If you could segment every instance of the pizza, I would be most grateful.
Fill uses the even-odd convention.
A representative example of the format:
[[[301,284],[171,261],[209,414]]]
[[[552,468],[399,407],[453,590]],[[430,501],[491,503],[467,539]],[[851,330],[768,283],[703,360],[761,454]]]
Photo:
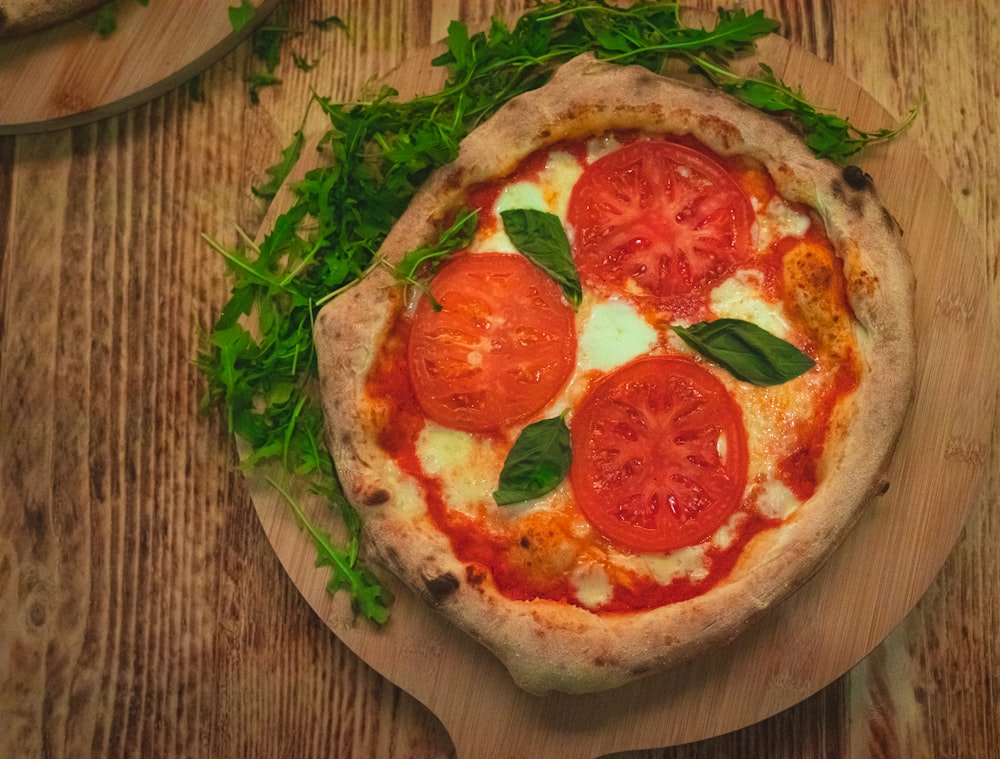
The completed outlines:
[[[0,38],[20,36],[70,19],[96,7],[101,4],[102,0],[0,0]]]
[[[724,646],[813,575],[875,497],[888,487],[887,472],[914,383],[913,278],[897,224],[880,203],[868,175],[813,158],[793,129],[722,94],[633,67],[618,67],[583,55],[563,65],[546,85],[512,100],[463,140],[457,160],[431,175],[386,239],[374,272],[319,311],[314,329],[328,441],[345,493],[361,514],[366,554],[500,659],[518,685],[531,693],[587,693],[617,687]],[[451,231],[472,228],[448,255],[429,255]]]

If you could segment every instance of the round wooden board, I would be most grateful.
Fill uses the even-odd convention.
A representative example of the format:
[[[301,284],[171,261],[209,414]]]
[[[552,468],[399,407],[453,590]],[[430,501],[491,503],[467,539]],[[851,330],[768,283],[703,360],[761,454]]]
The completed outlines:
[[[996,349],[980,242],[961,222],[945,188],[912,139],[904,135],[889,145],[870,148],[858,162],[873,176],[884,202],[900,223],[917,275],[916,308],[919,358],[916,393],[890,473],[891,489],[873,503],[840,548],[812,580],[726,649],[623,688],[597,695],[533,697],[516,688],[496,659],[416,599],[392,577],[383,577],[396,596],[390,621],[380,631],[352,615],[346,595],[326,593],[327,570],[315,568],[316,553],[309,537],[297,525],[287,504],[259,474],[249,476],[255,507],[266,533],[289,576],[328,627],[365,662],[426,705],[448,729],[459,757],[531,756],[589,758],[617,751],[669,746],[704,739],[747,726],[798,703],[828,685],[868,654],[916,604],[940,569],[960,533],[989,458],[997,382]],[[779,37],[761,43],[758,55],[784,80],[863,128],[891,125],[895,118],[835,69]],[[436,49],[402,67],[388,79],[405,97],[440,85],[440,73],[429,66]],[[322,501],[305,499],[310,517],[337,535],[336,519]],[[279,195],[262,232],[286,206]]]
[[[188,81],[243,40],[261,20],[277,6],[279,0],[259,0],[255,18],[238,32],[232,30],[227,3],[216,0],[199,0],[184,3],[182,9],[170,2],[152,2],[146,7],[136,2],[118,3],[116,31],[103,39],[86,22],[92,15],[64,22],[18,39],[0,41],[0,134],[18,134],[70,127],[124,111]]]

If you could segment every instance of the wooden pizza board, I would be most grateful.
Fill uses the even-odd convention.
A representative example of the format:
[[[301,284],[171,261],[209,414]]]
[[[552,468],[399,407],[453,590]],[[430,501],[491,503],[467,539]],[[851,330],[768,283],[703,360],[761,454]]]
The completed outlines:
[[[218,0],[190,0],[180,8],[173,2],[151,2],[147,7],[135,2],[118,4],[116,31],[102,39],[86,21],[93,16],[86,15],[16,39],[0,41],[0,134],[18,134],[64,128],[116,114],[155,97],[187,81],[236,46],[278,4],[278,0],[259,0],[254,20],[235,33],[228,15],[228,5]]]
[[[916,604],[940,569],[960,533],[989,460],[997,380],[995,331],[991,322],[982,244],[961,222],[945,188],[909,135],[870,149],[859,159],[901,227],[917,274],[916,313],[919,355],[915,396],[890,473],[890,491],[873,502],[837,552],[808,583],[729,646],[700,659],[611,692],[582,696],[531,696],[516,688],[497,659],[433,612],[385,572],[381,575],[396,596],[389,622],[380,630],[353,616],[345,593],[331,597],[325,590],[328,572],[315,568],[315,547],[296,523],[286,502],[258,475],[249,476],[255,506],[266,533],[286,571],[325,624],[365,662],[427,706],[448,730],[460,759],[529,756],[587,759],[612,752],[668,746],[704,739],[742,728],[794,705],[830,684],[873,650]],[[896,124],[896,119],[839,71],[781,38],[773,37],[760,44],[759,55],[785,81],[866,129]],[[429,65],[436,48],[402,67],[388,79],[405,97],[439,87],[441,74]],[[337,535],[337,519],[321,501],[306,501],[310,518]],[[279,195],[263,232],[286,205]]]

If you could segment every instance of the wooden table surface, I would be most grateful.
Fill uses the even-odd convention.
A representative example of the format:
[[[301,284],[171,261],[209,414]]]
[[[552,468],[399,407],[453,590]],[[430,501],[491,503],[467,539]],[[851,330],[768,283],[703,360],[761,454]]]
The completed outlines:
[[[311,87],[338,100],[354,100],[364,85],[444,34],[452,17],[479,23],[496,11],[525,8],[523,0],[304,0],[288,3],[292,26],[303,31],[288,43],[279,86],[262,91],[259,105],[251,104],[244,77],[255,65],[247,42],[203,73],[201,99],[187,86],[102,120],[68,129],[0,137],[0,757],[453,757],[451,739],[429,711],[356,658],[313,613],[280,567],[256,516],[222,415],[199,412],[205,382],[193,362],[202,334],[229,295],[223,263],[202,241],[203,232],[234,243],[237,226],[255,232],[267,209],[251,192],[297,127]],[[941,572],[919,604],[871,655],[828,687],[795,707],[737,732],[689,745],[636,752],[629,757],[1000,757],[1000,470],[994,446],[985,483],[972,504],[966,528]],[[1000,297],[996,281],[1000,234],[1000,77],[1000,6],[986,2],[766,0],[744,3],[782,21],[782,35],[836,66],[897,115],[924,102],[912,133],[949,190],[960,217],[980,238],[994,317]],[[342,17],[348,28],[320,31],[309,20]],[[319,63],[308,73],[292,65],[291,52]]]

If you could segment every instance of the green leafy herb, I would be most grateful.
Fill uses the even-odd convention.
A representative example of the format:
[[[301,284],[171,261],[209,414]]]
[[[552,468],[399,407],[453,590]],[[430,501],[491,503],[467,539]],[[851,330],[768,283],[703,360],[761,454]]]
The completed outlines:
[[[262,89],[280,84],[282,80],[277,75],[267,72],[256,71],[249,73],[244,76],[244,81],[249,85],[248,90],[249,97],[252,104],[258,105],[260,101],[260,92]]]
[[[540,497],[551,491],[563,481],[571,463],[570,434],[562,415],[539,421],[525,427],[509,452],[499,477],[498,487],[493,495],[497,505],[509,505]]]
[[[281,161],[265,170],[271,179],[264,184],[252,188],[253,193],[261,198],[272,199],[281,187],[299,159],[305,140],[304,134],[301,128],[295,132],[292,141],[283,149]]]
[[[117,10],[114,4],[107,4],[99,8],[94,18],[95,29],[99,36],[103,38],[110,37],[117,29]]]
[[[231,26],[234,31],[239,31],[245,27],[253,18],[256,12],[256,9],[250,0],[243,0],[240,6],[230,6],[228,9],[228,15]]]
[[[316,567],[330,567],[331,573],[326,590],[332,594],[341,589],[347,589],[351,592],[353,610],[377,624],[385,624],[389,615],[389,600],[387,593],[368,569],[357,564],[357,544],[350,541],[347,548],[339,548],[333,545],[330,535],[309,520],[301,506],[289,492],[273,478],[268,478],[269,483],[289,504],[298,523],[312,539],[317,551]]]
[[[533,209],[511,209],[500,212],[505,231],[515,247],[530,260],[548,273],[560,286],[567,300],[576,308],[582,301],[582,287],[573,259],[569,242],[559,217],[553,214]]]
[[[865,131],[854,127],[849,120],[830,112],[821,111],[809,103],[800,89],[794,89],[779,80],[768,65],[760,63],[761,74],[760,78],[741,78],[707,60],[691,57],[692,63],[721,89],[738,99],[762,111],[785,116],[797,126],[805,143],[815,155],[843,164],[868,145],[893,139],[915,119],[917,108],[912,109],[904,122],[893,128]]]
[[[812,359],[794,346],[752,323],[737,319],[724,318],[692,325],[688,328],[677,326],[672,328],[691,348],[723,367],[738,379],[758,385],[774,385],[781,384],[801,375],[813,367],[814,363]]]
[[[333,15],[320,19],[314,19],[310,21],[311,25],[323,31],[327,31],[331,29],[336,29],[347,30],[347,25],[339,16]]]
[[[407,253],[393,269],[396,278],[402,282],[415,285],[429,294],[426,284],[426,278],[419,276],[422,270],[430,277],[440,264],[455,252],[468,246],[473,238],[478,222],[478,211],[463,210],[457,216],[453,224],[442,233],[435,244],[421,247]],[[440,309],[435,302],[435,309]]]
[[[307,72],[315,68],[318,63],[318,59],[314,59],[311,61],[300,55],[293,53],[292,56],[294,65],[300,70]]]

